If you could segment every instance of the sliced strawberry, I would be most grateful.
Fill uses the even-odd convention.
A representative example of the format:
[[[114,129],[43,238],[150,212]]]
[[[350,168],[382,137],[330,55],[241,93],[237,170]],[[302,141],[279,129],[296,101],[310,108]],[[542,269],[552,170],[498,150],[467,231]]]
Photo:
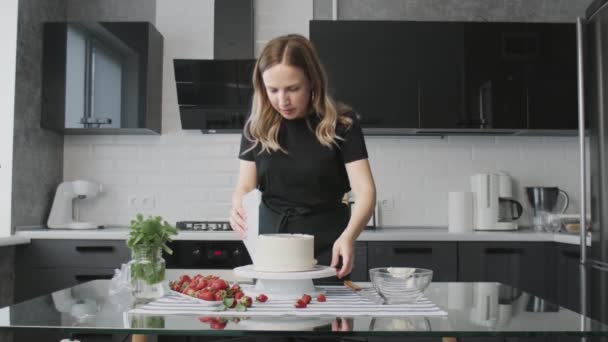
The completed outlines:
[[[239,299],[239,303],[240,303],[246,306],[247,307],[251,307],[252,303],[252,298],[248,296],[244,296]]]

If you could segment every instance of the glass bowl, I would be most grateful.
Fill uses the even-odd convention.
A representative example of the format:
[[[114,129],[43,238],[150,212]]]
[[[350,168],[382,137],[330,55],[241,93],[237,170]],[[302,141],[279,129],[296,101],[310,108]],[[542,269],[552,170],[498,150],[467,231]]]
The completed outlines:
[[[391,304],[414,303],[420,298],[432,280],[433,271],[428,269],[400,267],[388,267],[384,268],[374,268],[369,270],[370,279],[374,288],[384,301],[385,304]]]

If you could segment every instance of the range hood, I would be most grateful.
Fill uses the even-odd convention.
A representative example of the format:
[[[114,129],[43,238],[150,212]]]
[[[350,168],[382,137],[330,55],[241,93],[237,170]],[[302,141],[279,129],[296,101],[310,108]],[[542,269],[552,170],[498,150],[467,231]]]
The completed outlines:
[[[255,61],[254,57],[253,14],[253,0],[216,0],[214,8],[214,58],[209,60],[174,59],[174,69],[182,129],[200,130],[204,133],[232,133],[242,131],[247,116],[250,110],[252,94],[252,85],[251,78]]]

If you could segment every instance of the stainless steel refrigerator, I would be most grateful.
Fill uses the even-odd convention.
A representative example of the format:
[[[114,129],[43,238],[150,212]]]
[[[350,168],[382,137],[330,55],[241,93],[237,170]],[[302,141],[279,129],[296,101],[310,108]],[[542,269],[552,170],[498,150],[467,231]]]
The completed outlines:
[[[580,175],[581,179],[581,199],[590,198],[589,202],[581,200],[581,213],[591,212],[591,244],[588,248],[585,242],[581,244],[581,256],[582,308],[589,316],[608,324],[608,0],[596,0],[588,7],[584,19],[578,19],[577,26],[578,31],[579,105],[579,136],[581,151]],[[581,242],[590,241],[581,228]],[[581,215],[582,227],[587,223],[585,215]],[[589,161],[584,157],[588,151]],[[586,170],[587,164],[591,170]],[[584,184],[589,184],[588,190]]]

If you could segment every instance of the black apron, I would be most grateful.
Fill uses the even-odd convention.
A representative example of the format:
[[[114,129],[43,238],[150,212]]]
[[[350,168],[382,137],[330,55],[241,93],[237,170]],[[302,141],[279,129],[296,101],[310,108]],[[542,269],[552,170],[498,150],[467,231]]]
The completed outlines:
[[[263,199],[259,209],[259,234],[297,233],[313,235],[315,237],[314,242],[314,251],[317,264],[329,266],[331,262],[332,250],[333,245],[336,240],[342,233],[348,224],[350,217],[350,210],[348,206],[340,202],[333,205],[314,207],[296,207],[283,205],[272,201]],[[331,278],[315,280],[315,283],[321,284],[339,283],[348,278],[339,279],[336,277]]]

